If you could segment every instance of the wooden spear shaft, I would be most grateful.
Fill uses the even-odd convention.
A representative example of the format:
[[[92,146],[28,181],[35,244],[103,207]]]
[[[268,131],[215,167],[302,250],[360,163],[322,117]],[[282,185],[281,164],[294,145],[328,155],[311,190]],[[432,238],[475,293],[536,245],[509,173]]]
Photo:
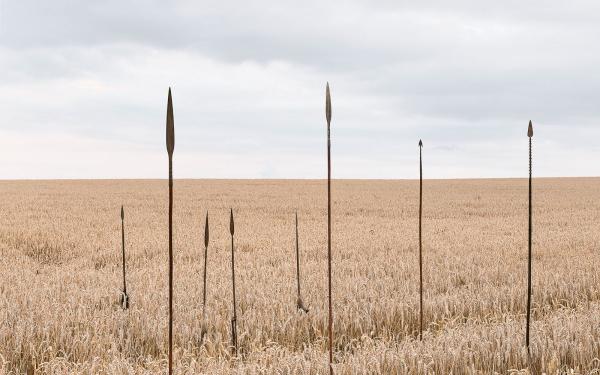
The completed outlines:
[[[125,246],[124,223],[124,209],[122,205],[121,210],[122,233],[122,260],[123,282],[123,293],[121,298],[121,302],[123,309],[128,309],[129,306],[128,295],[127,296],[126,281],[125,250]]]
[[[419,339],[422,340],[423,324],[423,271],[422,248],[422,187],[423,181],[422,174],[422,149],[423,145],[421,139],[419,142],[419,168],[420,172],[419,195],[419,267],[420,289],[420,309],[419,332]]]
[[[235,255],[234,248],[234,223],[233,212],[231,208],[230,215],[230,223],[231,245],[231,258],[232,280],[233,304],[233,317],[231,322],[232,328],[232,344],[236,357],[238,354],[237,329],[236,295],[235,278]]]
[[[533,130],[532,123],[530,120],[528,128],[529,148],[529,201],[528,224],[528,285],[527,308],[526,331],[526,346],[529,354],[530,334],[531,301],[532,297],[532,144]]]
[[[299,255],[299,250],[298,229],[298,216],[296,211],[295,218],[295,230],[296,250],[296,255],[297,275],[297,288],[298,298],[302,297],[301,296],[300,281],[300,276]]]
[[[329,364],[330,374],[333,375],[333,322],[332,299],[332,263],[331,240],[331,144],[330,133],[331,111],[331,102],[329,85],[327,82],[326,89],[326,109],[327,131],[327,150],[328,172],[327,194],[328,196],[328,270],[328,300],[329,312],[328,321],[329,343]]]
[[[209,240],[209,231],[208,214],[208,210],[206,214],[205,225],[205,229],[204,242],[205,246],[204,253],[204,264],[203,287],[203,320],[205,317],[206,300],[207,272],[207,252]]]

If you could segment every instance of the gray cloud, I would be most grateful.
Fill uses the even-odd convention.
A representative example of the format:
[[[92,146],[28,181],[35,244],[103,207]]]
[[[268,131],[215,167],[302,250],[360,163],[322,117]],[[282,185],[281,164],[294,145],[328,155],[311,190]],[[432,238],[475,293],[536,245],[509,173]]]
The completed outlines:
[[[328,79],[333,87],[335,176],[342,177],[414,178],[417,140],[424,138],[431,177],[523,176],[522,159],[527,120],[534,119],[538,155],[544,156],[537,171],[544,175],[598,175],[598,148],[593,140],[599,133],[600,54],[594,47],[600,36],[600,4],[593,1],[555,2],[483,2],[479,1],[363,2],[279,2],[259,1],[245,4],[223,1],[117,1],[87,2],[59,0],[50,2],[24,0],[0,2],[0,95],[4,120],[0,129],[0,177],[79,177],[92,173],[77,164],[86,160],[98,166],[89,177],[161,177],[163,171],[143,164],[162,158],[166,87],[174,86],[177,145],[185,177],[322,177],[324,145],[323,86]],[[146,158],[130,157],[131,163],[104,162],[110,153],[126,155],[128,149]],[[61,139],[69,139],[64,152],[58,153],[42,139]],[[579,149],[573,153],[573,135],[580,137]],[[44,157],[43,168],[29,159],[33,157]],[[13,150],[7,142],[17,142],[23,146]],[[76,144],[93,145],[84,151]]]

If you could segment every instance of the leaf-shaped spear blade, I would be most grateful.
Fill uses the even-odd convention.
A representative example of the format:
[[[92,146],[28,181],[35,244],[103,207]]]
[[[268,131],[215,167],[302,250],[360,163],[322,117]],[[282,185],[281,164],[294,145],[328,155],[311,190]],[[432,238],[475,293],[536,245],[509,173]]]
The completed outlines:
[[[331,103],[330,90],[328,82],[327,81],[326,88],[326,120],[329,127],[330,125],[332,112],[331,107]]]
[[[171,88],[169,88],[168,95],[167,113],[166,122],[166,145],[169,156],[172,156],[174,149],[175,142],[174,127],[174,123],[173,108],[172,101]]]

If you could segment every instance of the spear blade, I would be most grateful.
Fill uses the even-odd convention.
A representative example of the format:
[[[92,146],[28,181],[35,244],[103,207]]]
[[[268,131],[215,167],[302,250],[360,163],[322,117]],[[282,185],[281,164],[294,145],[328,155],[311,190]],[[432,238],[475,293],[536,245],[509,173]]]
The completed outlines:
[[[330,90],[328,82],[327,81],[326,88],[326,118],[328,126],[330,126],[331,118],[331,105]]]
[[[168,97],[168,101],[166,123],[166,145],[169,156],[172,156],[174,149],[175,140],[174,129],[174,121],[172,100],[171,89],[169,86]]]
[[[527,135],[529,138],[533,137],[533,129],[532,122],[530,119],[528,127],[528,131]]]

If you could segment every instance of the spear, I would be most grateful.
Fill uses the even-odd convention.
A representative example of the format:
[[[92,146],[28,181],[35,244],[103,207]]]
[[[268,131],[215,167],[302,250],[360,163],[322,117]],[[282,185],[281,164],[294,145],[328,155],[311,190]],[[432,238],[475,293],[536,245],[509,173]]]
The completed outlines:
[[[422,174],[422,149],[423,145],[422,140],[419,140],[419,147],[420,169],[419,200],[419,264],[420,286],[420,316],[419,339],[422,340],[423,322],[423,291],[422,252],[422,181],[423,183]]]
[[[205,322],[206,318],[206,289],[207,281],[207,252],[209,240],[209,229],[208,214],[208,210],[206,213],[205,225],[204,242],[205,247],[204,252],[204,263],[203,286],[203,304],[202,317],[201,336],[200,340],[203,341],[204,336],[206,333],[206,326]]]
[[[208,214],[208,210],[206,214],[205,224],[204,245],[205,243],[204,256],[204,264],[203,287],[203,320],[205,317],[206,295],[206,291],[207,269],[207,252],[209,240],[209,229]]]
[[[122,233],[122,253],[123,285],[123,289],[121,295],[121,305],[124,310],[129,309],[129,298],[127,294],[126,283],[126,278],[125,255],[125,246],[124,223],[124,209],[122,205],[121,210]]]
[[[327,132],[327,149],[328,171],[328,182],[327,186],[328,202],[328,301],[329,311],[328,322],[329,344],[329,363],[330,375],[333,375],[333,330],[332,332],[333,324],[332,299],[332,265],[331,260],[332,256],[331,249],[331,152],[330,154],[331,146],[330,134],[331,112],[331,102],[329,85],[327,81],[326,88],[326,110]]]
[[[166,143],[168,155],[169,173],[169,210],[168,217],[169,235],[168,239],[169,261],[169,339],[168,368],[169,375],[172,375],[172,354],[173,322],[173,262],[172,239],[172,222],[173,200],[173,184],[172,161],[175,140],[174,129],[174,121],[172,99],[171,90],[169,87],[168,96],[168,103],[166,121]]]
[[[532,297],[532,229],[532,146],[533,128],[531,120],[529,122],[527,135],[529,139],[529,213],[528,217],[529,221],[528,230],[528,285],[527,308],[526,331],[526,347],[529,354],[530,332],[531,299]]]
[[[236,303],[235,280],[235,272],[234,249],[234,223],[233,212],[231,208],[230,215],[230,223],[231,245],[231,258],[232,280],[233,302],[233,316],[231,320],[232,338],[232,346],[234,350],[236,357],[238,353],[237,330],[237,322]]]
[[[295,230],[296,248],[297,282],[297,308],[303,312],[308,313],[309,309],[304,306],[301,296],[300,283],[299,249],[298,230],[298,216],[296,211],[295,218],[295,226],[296,232]]]

